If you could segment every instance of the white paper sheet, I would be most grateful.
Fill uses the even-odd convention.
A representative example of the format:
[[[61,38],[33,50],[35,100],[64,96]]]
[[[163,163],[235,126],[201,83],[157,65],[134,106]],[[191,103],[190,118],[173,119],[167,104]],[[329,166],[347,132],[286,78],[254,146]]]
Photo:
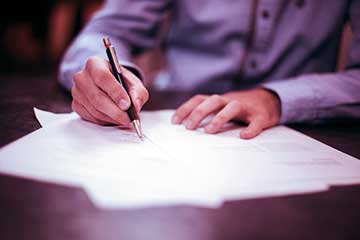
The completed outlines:
[[[170,124],[171,111],[143,112],[141,116],[144,130],[147,139],[143,142],[139,141],[135,133],[112,127],[103,127],[80,120],[76,114],[55,114],[35,109],[35,113],[43,128],[19,140],[0,150],[0,172],[41,180],[84,187],[95,204],[105,208],[128,207],[126,208],[175,204],[187,204],[217,207],[224,200],[228,200],[302,193],[326,190],[329,184],[360,183],[360,161],[286,127],[277,127],[266,131],[253,140],[243,140],[238,137],[240,129],[231,130],[215,135],[204,134],[202,130],[194,131],[185,130],[183,126],[175,126]]]
[[[58,123],[61,121],[67,120],[74,119],[78,118],[78,116],[75,112],[69,113],[54,113],[42,110],[37,108],[33,108],[36,118],[42,127],[47,126],[49,126],[54,123]]]
[[[90,197],[102,194],[102,199],[114,198],[114,193],[118,194],[116,198],[118,207],[138,207],[152,205],[158,205],[181,204],[185,203],[213,207],[217,207],[221,202],[218,196],[203,188],[199,189],[198,184],[194,184],[190,172],[183,166],[177,165],[155,145],[147,139],[141,141],[134,132],[122,130],[115,127],[101,127],[91,123],[83,121],[76,115],[60,115],[60,121],[53,122],[53,114],[44,114],[41,122],[47,126],[27,136],[0,150],[0,172],[46,181],[69,185],[82,186],[90,193]],[[37,111],[38,116],[44,113]],[[108,198],[104,193],[109,194]]]
[[[187,131],[181,126],[177,126],[157,127],[155,117],[153,122],[149,121],[147,129],[157,129],[148,133],[151,138],[165,149],[178,157],[198,173],[204,173],[204,178],[213,179],[216,175],[221,181],[213,181],[213,186],[217,185],[219,194],[225,199],[243,198],[247,194],[246,189],[254,191],[255,185],[260,194],[266,194],[266,185],[277,186],[290,192],[290,188],[294,186],[309,190],[317,185],[335,185],[340,182],[344,183],[343,178],[352,179],[352,183],[360,183],[360,161],[287,127],[281,126],[267,130],[254,139],[250,140],[243,140],[238,137],[239,129],[232,130],[216,135],[204,134],[201,129],[197,131]],[[165,112],[159,112],[164,121],[156,120],[162,122],[170,121],[170,114]],[[201,170],[206,166],[206,171]],[[268,194],[272,193],[271,189]]]

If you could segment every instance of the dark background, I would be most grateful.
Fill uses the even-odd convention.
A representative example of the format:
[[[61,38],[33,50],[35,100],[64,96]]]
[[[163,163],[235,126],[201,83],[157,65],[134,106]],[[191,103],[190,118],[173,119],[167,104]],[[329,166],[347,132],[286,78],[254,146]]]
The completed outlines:
[[[0,73],[4,74],[22,72],[50,72],[56,70],[58,64],[66,48],[75,36],[91,17],[102,5],[102,0],[39,0],[35,1],[8,1],[0,7]]]

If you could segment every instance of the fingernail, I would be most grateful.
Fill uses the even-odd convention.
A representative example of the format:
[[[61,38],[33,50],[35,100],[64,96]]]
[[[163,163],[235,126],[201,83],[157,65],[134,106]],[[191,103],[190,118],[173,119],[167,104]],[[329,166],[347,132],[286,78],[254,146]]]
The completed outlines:
[[[192,121],[190,120],[186,120],[184,123],[187,129],[191,129],[192,127]]]
[[[172,118],[172,123],[175,124],[179,124],[180,120],[178,116],[174,115]]]
[[[213,133],[215,129],[215,126],[212,124],[210,124],[205,127],[205,131],[208,133]]]
[[[119,105],[122,110],[127,110],[129,106],[128,100],[127,102],[125,99],[121,99],[119,102]]]

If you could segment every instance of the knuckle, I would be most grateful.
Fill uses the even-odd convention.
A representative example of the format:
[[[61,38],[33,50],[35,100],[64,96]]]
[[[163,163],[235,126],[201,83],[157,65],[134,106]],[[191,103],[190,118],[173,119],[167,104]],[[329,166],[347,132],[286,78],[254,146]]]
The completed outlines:
[[[83,76],[83,75],[82,71],[78,71],[80,72],[76,72],[73,77],[74,82],[77,83],[82,80]]]
[[[86,62],[85,68],[89,70],[93,69],[97,64],[99,62],[100,58],[95,56],[92,56],[91,58],[90,56]]]
[[[214,94],[210,96],[211,99],[216,102],[221,102],[222,101],[222,97],[221,96],[217,94]]]
[[[231,107],[237,109],[241,108],[242,106],[241,102],[240,102],[236,100],[232,100],[228,103],[229,107]]]
[[[90,57],[86,62],[85,67],[86,71],[90,72],[94,66],[95,62],[94,57]]]
[[[196,116],[202,116],[206,115],[206,111],[202,108],[196,108],[193,112],[193,114],[191,115]]]
[[[199,94],[195,95],[193,99],[196,100],[200,101],[201,100],[205,99],[206,97],[207,96],[202,94]]]
[[[85,69],[94,79],[94,81],[98,80],[102,80],[104,78],[108,77],[107,73],[106,72],[107,68],[105,68],[102,63],[100,62],[104,60],[98,57],[91,57],[87,60]]]

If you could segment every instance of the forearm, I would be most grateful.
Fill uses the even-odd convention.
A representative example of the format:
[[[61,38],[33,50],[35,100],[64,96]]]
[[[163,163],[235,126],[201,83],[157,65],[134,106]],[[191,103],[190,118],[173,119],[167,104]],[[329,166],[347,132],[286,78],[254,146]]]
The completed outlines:
[[[76,39],[66,53],[59,70],[59,79],[61,84],[69,89],[72,87],[72,78],[77,71],[81,70],[90,56],[98,56],[106,59],[106,56],[102,40],[104,36],[110,37],[116,50],[121,63],[127,67],[140,77],[140,73],[131,62],[131,52],[134,50],[143,50],[154,46],[156,42],[156,37],[152,31],[158,27],[168,2],[165,0],[157,0],[153,1],[141,0],[136,1],[128,0],[108,0],[103,8],[89,23]]]
[[[360,118],[360,70],[350,70],[341,73],[325,74],[315,74],[305,75],[290,79],[263,84],[263,86],[277,93],[280,99],[282,112],[280,123],[307,122],[315,122],[326,119],[343,118]]]
[[[105,50],[102,39],[105,36],[112,36],[109,34],[105,35],[100,33],[89,32],[81,33],[72,45],[67,51],[60,66],[58,79],[63,86],[67,89],[71,89],[73,82],[73,77],[75,73],[79,71],[84,67],[86,62],[89,57],[94,56],[98,56],[107,59]],[[121,64],[126,66],[135,73],[138,77],[142,78],[141,72],[135,65],[131,63],[131,57],[128,49],[124,44],[120,42],[115,38],[110,37],[117,52]]]

